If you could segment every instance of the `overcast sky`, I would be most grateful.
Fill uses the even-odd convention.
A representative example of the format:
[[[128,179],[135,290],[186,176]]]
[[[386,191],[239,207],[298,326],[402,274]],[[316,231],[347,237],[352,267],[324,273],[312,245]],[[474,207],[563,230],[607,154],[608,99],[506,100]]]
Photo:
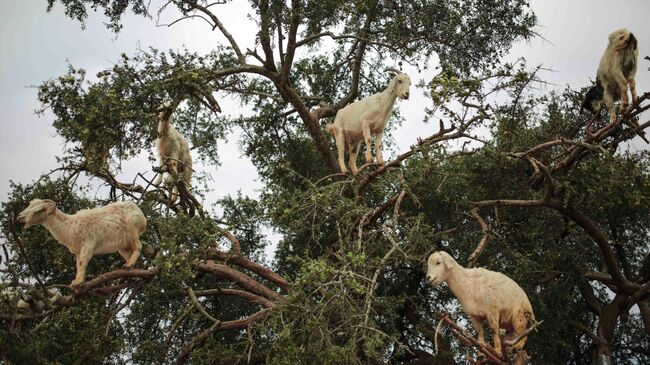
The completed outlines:
[[[54,157],[63,151],[62,139],[55,135],[51,113],[39,118],[33,112],[39,107],[35,89],[29,87],[66,73],[68,61],[76,67],[87,69],[89,76],[117,62],[121,53],[133,54],[138,47],[146,48],[150,46],[165,50],[185,47],[200,53],[208,52],[222,38],[201,21],[185,21],[170,27],[156,27],[155,21],[133,16],[126,17],[123,30],[117,37],[105,28],[103,14],[92,14],[84,31],[77,22],[65,17],[59,4],[48,15],[45,1],[0,0],[0,13],[4,15],[0,27],[0,132],[0,201],[6,199],[10,180],[26,184],[57,165]],[[513,48],[507,59],[525,57],[531,66],[541,64],[554,71],[544,73],[542,77],[553,84],[540,92],[546,92],[553,88],[563,88],[567,84],[577,88],[587,85],[595,76],[596,68],[607,42],[607,35],[613,30],[623,27],[630,29],[639,40],[639,69],[637,75],[637,90],[641,93],[650,89],[650,63],[641,57],[650,54],[649,1],[571,0],[532,0],[532,7],[539,19],[537,31],[542,37],[528,43],[522,42]],[[241,190],[244,194],[256,196],[261,185],[250,162],[242,158],[235,135],[219,146],[222,166],[197,166],[200,170],[209,174],[214,180],[215,192],[208,197],[210,201]],[[422,123],[426,102],[419,91],[411,90],[412,98],[399,104],[407,121],[395,132],[395,142],[399,150],[405,150],[419,138],[431,135],[438,124],[426,125]],[[222,5],[217,12],[243,48],[251,44],[254,36],[253,29],[245,26],[245,15],[249,6],[243,8],[234,4]],[[144,157],[126,163],[121,179],[129,182],[137,171],[150,171],[151,166]],[[238,105],[220,100],[223,110],[237,114]],[[411,74],[413,80],[428,76]],[[635,140],[631,147],[644,147]],[[175,19],[162,17],[162,23]]]

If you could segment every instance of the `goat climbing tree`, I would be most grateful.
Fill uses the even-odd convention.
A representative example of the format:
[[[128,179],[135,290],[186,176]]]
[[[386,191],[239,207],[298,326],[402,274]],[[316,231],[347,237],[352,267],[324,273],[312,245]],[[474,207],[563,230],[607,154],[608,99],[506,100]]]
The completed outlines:
[[[0,359],[15,363],[369,364],[463,363],[467,348],[445,330],[440,331],[436,351],[435,325],[442,312],[463,317],[449,290],[428,288],[424,280],[426,256],[442,248],[462,262],[507,273],[527,291],[538,319],[546,321],[531,336],[525,348],[536,363],[650,362],[650,244],[650,159],[647,152],[626,150],[626,144],[650,126],[650,94],[643,94],[617,124],[580,113],[580,90],[541,93],[533,87],[543,82],[543,70],[500,61],[516,40],[533,38],[536,19],[524,1],[269,1],[240,2],[249,9],[256,39],[246,40],[224,25],[219,7],[233,5],[223,1],[183,0],[150,3],[139,0],[48,0],[49,8],[62,6],[68,16],[84,23],[90,10],[104,10],[109,28],[121,33],[124,16],[169,17],[171,30],[180,22],[205,22],[205,32],[217,32],[223,42],[204,55],[188,51],[139,50],[89,79],[83,69],[71,66],[68,73],[38,86],[39,101],[54,114],[53,125],[67,144],[60,157],[61,167],[30,183],[15,183],[0,212],[2,231],[0,326]],[[420,86],[431,100],[425,109],[431,132],[414,141],[410,151],[388,158],[384,167],[367,164],[354,177],[337,174],[333,141],[324,134],[324,126],[342,106],[384,88],[389,77],[381,71],[400,63],[414,70],[438,67]],[[164,98],[184,101],[175,114],[175,124],[203,161],[218,168],[217,146],[238,129],[243,154],[253,162],[265,187],[258,199],[230,195],[212,206],[203,202],[206,191],[219,191],[219,182],[195,181],[190,191],[180,182],[181,200],[171,205],[163,188],[152,186],[154,171],[145,171],[123,182],[118,176],[122,162],[152,149],[156,135],[155,110]],[[53,199],[67,213],[117,200],[137,201],[147,217],[146,248],[135,269],[123,270],[118,255],[97,256],[91,261],[87,280],[75,293],[66,286],[74,275],[74,257],[40,226],[25,230],[15,222],[15,215],[34,197]],[[272,261],[263,256],[271,229],[281,236]],[[236,97],[247,113],[221,109],[220,99]],[[30,301],[31,308],[16,309],[18,297]],[[79,183],[79,175],[90,178],[89,186]],[[48,290],[58,289],[62,295],[54,299]]]

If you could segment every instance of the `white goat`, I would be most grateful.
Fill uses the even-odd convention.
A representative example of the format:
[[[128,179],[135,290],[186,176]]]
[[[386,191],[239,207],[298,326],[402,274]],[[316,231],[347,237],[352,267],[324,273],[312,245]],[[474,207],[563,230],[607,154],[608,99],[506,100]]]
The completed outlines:
[[[166,181],[169,185],[173,183],[172,172],[178,176],[186,185],[189,190],[192,173],[192,161],[188,142],[171,124],[173,108],[171,101],[165,101],[158,109],[158,130],[157,147],[160,163],[160,169],[167,167],[167,176]],[[175,185],[172,190],[171,199],[171,203],[175,202],[178,196],[178,189]],[[163,178],[163,173],[160,173],[154,183],[154,185],[159,186]]]
[[[34,199],[18,216],[18,221],[28,227],[39,224],[45,226],[54,237],[58,241],[69,249],[76,257],[76,276],[70,285],[76,287],[84,281],[87,266],[92,257],[99,254],[112,253],[118,251],[125,260],[125,268],[131,268],[135,264],[141,252],[142,246],[139,237],[146,229],[147,221],[139,207],[134,202],[117,202],[98,208],[82,210],[73,215],[68,215],[60,211],[52,200]]]
[[[391,69],[397,73],[384,91],[372,95],[367,98],[348,105],[337,112],[334,122],[326,126],[327,131],[335,137],[338,153],[338,161],[342,172],[347,174],[348,170],[345,165],[344,155],[346,144],[349,150],[349,160],[350,168],[353,174],[357,172],[356,160],[360,149],[361,141],[365,140],[366,148],[365,157],[367,162],[372,162],[371,147],[371,134],[376,135],[375,146],[375,151],[377,162],[380,166],[384,164],[381,151],[383,132],[396,98],[408,99],[411,80],[407,74]]]
[[[19,294],[20,298],[16,304],[16,308],[19,309],[25,310],[29,309],[36,312],[40,312],[47,308],[50,308],[55,305],[58,300],[63,296],[57,289],[47,289],[44,297],[43,293],[25,293]]]
[[[510,278],[501,273],[480,268],[468,269],[461,266],[447,252],[439,251],[433,253],[428,259],[427,281],[434,287],[445,281],[450,289],[460,302],[465,313],[470,316],[472,323],[478,334],[478,342],[485,343],[483,323],[486,319],[493,336],[495,350],[501,355],[501,342],[499,328],[506,329],[505,341],[512,341],[526,332],[529,320],[535,321],[531,304],[522,288]],[[526,342],[527,338],[523,338],[512,347],[517,350],[521,350]]]

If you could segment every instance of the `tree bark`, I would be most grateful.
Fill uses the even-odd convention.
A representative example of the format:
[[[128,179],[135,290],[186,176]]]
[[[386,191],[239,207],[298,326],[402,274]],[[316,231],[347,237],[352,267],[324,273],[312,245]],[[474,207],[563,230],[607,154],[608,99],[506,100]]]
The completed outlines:
[[[612,357],[613,349],[614,331],[621,311],[621,307],[625,301],[627,295],[617,294],[612,301],[602,307],[602,310],[599,318],[597,330],[597,341],[594,341],[592,352],[592,364],[597,365],[612,365],[613,361]]]

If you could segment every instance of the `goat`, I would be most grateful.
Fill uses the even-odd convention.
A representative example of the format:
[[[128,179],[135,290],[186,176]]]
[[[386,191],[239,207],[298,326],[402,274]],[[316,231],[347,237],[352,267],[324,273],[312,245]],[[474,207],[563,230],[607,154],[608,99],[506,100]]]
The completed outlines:
[[[635,77],[637,68],[638,50],[637,40],[633,34],[626,29],[620,29],[611,33],[608,38],[608,45],[601,59],[597,72],[596,84],[588,90],[582,103],[581,109],[586,109],[595,114],[599,112],[603,101],[609,111],[611,122],[616,122],[617,119],[614,107],[614,101],[620,99],[622,112],[626,110],[628,103],[628,98],[627,91],[629,86],[633,103],[637,100]]]
[[[62,294],[56,289],[48,289],[43,292],[39,292],[35,290],[30,290],[26,293],[19,294],[19,298],[16,304],[16,309],[29,310],[36,312],[42,312],[44,309],[53,307],[62,296]]]
[[[165,166],[168,174],[166,180],[167,184],[173,184],[173,174],[175,174],[186,184],[188,189],[190,184],[192,173],[192,160],[188,142],[171,124],[174,105],[169,101],[165,101],[158,109],[158,130],[157,147],[160,163],[161,171]],[[175,202],[178,195],[178,188],[174,185],[171,195],[171,203]],[[153,185],[159,186],[163,178],[164,170],[160,172]]]
[[[481,268],[468,269],[461,266],[447,252],[439,251],[429,256],[427,263],[428,267],[426,278],[427,282],[435,287],[445,281],[450,289],[460,302],[464,312],[470,316],[472,323],[478,334],[478,341],[485,344],[483,325],[485,319],[493,335],[494,347],[498,354],[502,354],[501,348],[500,327],[506,330],[506,344],[524,334],[528,326],[529,320],[534,322],[535,318],[530,302],[523,289],[515,282],[504,274]],[[524,337],[512,346],[517,351],[521,350],[528,339]]]
[[[47,228],[54,238],[69,249],[76,257],[76,276],[70,285],[75,288],[84,281],[87,266],[91,258],[96,255],[117,252],[126,260],[125,268],[132,268],[141,254],[142,246],[139,237],[146,231],[147,220],[138,206],[132,202],[115,202],[102,207],[92,209],[82,210],[73,215],[68,215],[58,210],[54,201],[46,199],[34,199],[18,216],[18,221],[28,227],[40,224]]]
[[[354,175],[357,171],[356,161],[361,145],[361,141],[365,140],[366,147],[365,158],[368,163],[373,161],[371,153],[371,138],[372,134],[376,135],[375,144],[375,152],[378,165],[383,166],[384,162],[381,151],[383,132],[396,98],[408,99],[411,81],[408,75],[393,69],[388,69],[396,73],[385,90],[372,95],[367,98],[348,105],[337,112],[334,122],[326,126],[326,131],[334,136],[338,152],[338,161],[342,173],[348,173],[344,159],[344,155],[346,144],[349,149],[349,159],[350,169]]]

